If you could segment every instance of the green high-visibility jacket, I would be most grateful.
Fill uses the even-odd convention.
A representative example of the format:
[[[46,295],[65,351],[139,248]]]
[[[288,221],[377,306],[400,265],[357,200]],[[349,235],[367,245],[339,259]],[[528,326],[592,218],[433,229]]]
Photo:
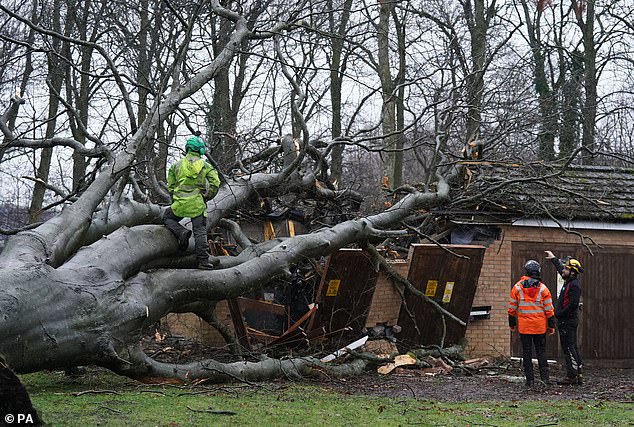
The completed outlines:
[[[197,153],[189,152],[185,157],[170,167],[168,175],[168,189],[172,199],[171,207],[174,214],[180,217],[188,217],[193,218],[203,214],[207,217],[206,200],[212,199],[216,194],[220,185],[218,173],[214,167],[205,161]]]

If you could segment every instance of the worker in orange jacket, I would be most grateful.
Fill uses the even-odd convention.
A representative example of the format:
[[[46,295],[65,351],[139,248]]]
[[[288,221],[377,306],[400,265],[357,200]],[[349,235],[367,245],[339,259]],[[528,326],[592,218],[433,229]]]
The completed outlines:
[[[525,275],[513,286],[510,294],[508,312],[509,326],[512,331],[519,330],[523,353],[523,366],[526,379],[526,386],[531,387],[534,383],[534,377],[532,361],[532,349],[534,345],[542,382],[550,386],[549,371],[545,350],[546,334],[550,335],[554,334],[555,320],[551,292],[541,281],[541,266],[536,260],[529,260],[524,265]]]

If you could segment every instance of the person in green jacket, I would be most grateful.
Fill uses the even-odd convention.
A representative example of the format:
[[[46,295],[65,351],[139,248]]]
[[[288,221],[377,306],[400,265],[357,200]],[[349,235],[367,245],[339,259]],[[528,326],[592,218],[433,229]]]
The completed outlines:
[[[213,265],[209,260],[207,242],[206,220],[207,216],[206,202],[210,200],[217,194],[220,184],[218,173],[216,169],[202,158],[206,148],[204,141],[199,136],[193,136],[187,140],[185,147],[186,156],[170,167],[168,175],[168,189],[173,203],[164,213],[163,222],[178,240],[179,249],[183,251],[187,249],[192,232],[179,223],[186,217],[191,218],[198,269],[214,269]]]

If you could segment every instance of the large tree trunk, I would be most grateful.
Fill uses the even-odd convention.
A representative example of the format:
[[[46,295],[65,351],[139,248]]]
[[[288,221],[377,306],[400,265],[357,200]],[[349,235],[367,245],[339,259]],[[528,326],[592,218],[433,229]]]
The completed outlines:
[[[562,120],[559,145],[560,149],[560,157],[566,159],[572,155],[579,145],[579,123],[581,114],[579,110],[580,100],[582,99],[581,90],[581,84],[583,77],[583,61],[582,56],[578,51],[574,51],[571,55],[570,63],[564,71],[566,73],[564,81],[562,85],[562,95],[561,116]]]
[[[582,147],[586,149],[582,154],[583,164],[593,164],[596,155],[595,132],[597,113],[597,86],[598,82],[597,75],[595,38],[594,34],[595,4],[594,0],[588,2],[574,2],[576,8],[577,23],[581,30],[583,35],[583,42],[584,50],[583,54],[584,64],[584,83],[585,97],[582,109]],[[586,5],[587,9],[584,22],[582,5]]]
[[[393,3],[383,0],[379,0],[380,11],[379,12],[379,21],[377,29],[378,59],[378,67],[377,71],[381,82],[382,98],[382,112],[381,116],[383,136],[383,146],[385,150],[383,164],[383,171],[382,186],[389,188],[395,188],[401,185],[400,179],[402,174],[395,169],[399,166],[397,163],[397,154],[399,138],[396,133],[396,95],[394,92],[394,84],[391,73],[390,60],[389,38],[390,18],[393,7]]]
[[[48,68],[49,93],[48,98],[48,117],[45,136],[47,139],[55,136],[56,132],[57,118],[60,100],[59,100],[65,76],[69,68],[66,62],[61,59],[68,56],[69,48],[68,43],[62,44],[59,39],[53,38],[51,43],[52,49],[47,58]],[[48,184],[50,168],[53,154],[53,148],[46,148],[41,151],[39,165],[37,169],[36,179],[29,209],[29,223],[35,223],[41,221],[42,210],[46,188],[46,184]],[[56,0],[53,5],[52,12],[52,26],[54,30],[61,33],[61,2]],[[69,34],[73,27],[72,21],[69,17],[65,17],[65,34]]]
[[[132,202],[126,213],[94,220],[96,230],[83,234],[89,240],[103,234],[108,234],[80,250],[60,266],[54,267],[60,260],[45,245],[46,229],[23,232],[13,237],[0,257],[0,312],[0,350],[11,368],[21,373],[86,364],[100,365],[133,378],[148,380],[158,377],[224,379],[228,377],[250,379],[267,376],[258,366],[275,375],[285,372],[291,362],[267,361],[256,364],[223,364],[213,361],[203,361],[177,368],[154,362],[142,352],[139,343],[146,329],[167,314],[198,301],[216,301],[236,297],[266,284],[276,278],[290,275],[291,266],[308,258],[323,256],[353,242],[367,241],[386,227],[403,219],[415,210],[436,205],[447,198],[448,186],[440,181],[438,193],[413,193],[386,212],[366,218],[345,222],[318,232],[278,242],[266,251],[256,248],[244,250],[238,257],[221,258],[221,268],[214,271],[196,270],[194,256],[179,257],[177,242],[166,228],[158,225],[140,225],[132,228],[120,227],[110,234],[100,224],[132,223],[133,217],[157,220],[161,209],[146,211],[143,205]],[[264,193],[276,177],[263,175],[223,188],[211,210],[211,224],[215,224],[224,212],[232,211],[256,191]],[[315,364],[315,360],[305,358],[303,370]],[[44,257],[48,252],[53,258]]]
[[[331,130],[333,140],[339,139],[342,135],[342,87],[344,74],[346,67],[346,62],[342,59],[345,37],[345,35],[348,30],[348,23],[350,18],[352,2],[351,0],[345,0],[341,9],[339,20],[336,20],[337,15],[331,1],[327,3],[330,11],[328,16],[329,20],[329,25],[331,34],[332,54],[330,62],[330,90],[332,114]],[[337,188],[343,188],[343,162],[344,144],[338,144],[332,149],[331,176],[333,182]]]
[[[540,119],[538,139],[539,144],[538,149],[538,159],[549,161],[554,159],[554,143],[558,128],[558,113],[556,95],[549,82],[546,71],[546,64],[544,54],[544,48],[541,35],[541,26],[542,10],[538,6],[534,20],[531,19],[532,11],[526,1],[522,1],[521,4],[523,8],[526,21],[528,36],[528,42],[531,49],[534,64],[533,75],[533,79],[538,97]]]
[[[487,16],[485,4],[484,0],[474,0],[473,5],[469,2],[464,3],[463,7],[464,9],[469,31],[471,36],[471,57],[472,65],[470,74],[467,77],[467,88],[466,99],[468,107],[466,121],[466,140],[467,146],[474,146],[480,144],[479,137],[481,122],[484,82],[484,74],[486,70],[487,38],[487,33],[490,17]]]

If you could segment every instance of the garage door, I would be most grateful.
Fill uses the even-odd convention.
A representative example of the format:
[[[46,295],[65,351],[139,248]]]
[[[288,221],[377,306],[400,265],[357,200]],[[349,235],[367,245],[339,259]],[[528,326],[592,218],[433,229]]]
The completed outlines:
[[[537,260],[542,263],[543,281],[549,288],[555,300],[557,293],[557,273],[551,262],[544,259],[544,249],[550,249],[558,257],[573,256],[580,260],[586,270],[581,276],[583,310],[580,319],[580,325],[578,333],[583,360],[590,360],[605,366],[634,367],[634,329],[632,325],[634,318],[633,312],[634,296],[634,248],[614,247],[593,248],[594,255],[590,255],[581,245],[552,245],[546,248],[543,243],[512,242],[512,278],[509,287],[519,279],[523,273],[523,265],[528,258]],[[563,358],[556,334],[547,340],[548,358]],[[512,343],[513,353],[519,357],[521,353],[518,336],[514,334]]]

